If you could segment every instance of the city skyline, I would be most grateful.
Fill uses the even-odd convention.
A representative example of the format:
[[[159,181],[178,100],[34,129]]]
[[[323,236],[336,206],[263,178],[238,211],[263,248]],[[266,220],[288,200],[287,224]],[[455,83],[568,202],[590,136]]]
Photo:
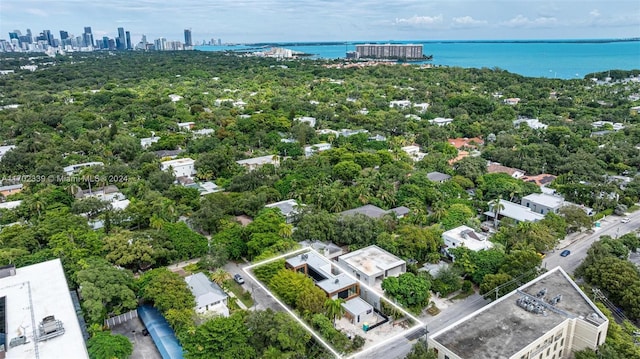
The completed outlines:
[[[575,39],[594,38],[627,38],[640,36],[640,3],[634,0],[586,1],[565,0],[552,2],[531,0],[515,3],[501,0],[472,1],[468,0],[441,1],[428,3],[417,0],[401,0],[393,2],[344,0],[300,1],[293,7],[286,0],[247,0],[239,1],[223,0],[213,3],[202,0],[186,0],[179,3],[159,0],[130,1],[118,0],[101,3],[72,0],[49,1],[39,0],[3,0],[0,6],[0,39],[7,39],[8,33],[16,29],[30,28],[36,35],[45,28],[55,33],[61,30],[79,36],[84,26],[92,26],[95,40],[103,37],[120,38],[116,28],[123,27],[130,31],[131,43],[137,43],[142,36],[184,41],[183,30],[190,29],[194,44],[213,38],[223,38],[227,42],[326,41],[407,40]]]

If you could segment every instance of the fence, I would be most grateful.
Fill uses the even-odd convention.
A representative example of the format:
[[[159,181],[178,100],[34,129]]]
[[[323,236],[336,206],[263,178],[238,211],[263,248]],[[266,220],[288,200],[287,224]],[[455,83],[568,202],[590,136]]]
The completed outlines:
[[[116,325],[127,322],[128,321],[134,318],[137,318],[138,316],[137,310],[133,310],[126,313],[113,317],[109,318],[105,320],[104,324],[107,328],[111,328]]]

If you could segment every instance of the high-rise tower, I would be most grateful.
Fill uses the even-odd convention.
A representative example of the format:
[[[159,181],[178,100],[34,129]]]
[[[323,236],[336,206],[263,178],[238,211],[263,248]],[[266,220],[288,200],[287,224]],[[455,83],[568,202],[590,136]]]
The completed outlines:
[[[91,27],[84,27],[84,31],[83,38],[84,46],[95,46]]]
[[[118,50],[122,50],[126,49],[126,42],[125,31],[123,27],[119,27],[118,30],[118,40],[120,40],[115,42],[120,44],[119,45],[117,48]]]
[[[188,47],[193,46],[192,37],[192,33],[190,29],[185,29],[184,32],[185,47]]]

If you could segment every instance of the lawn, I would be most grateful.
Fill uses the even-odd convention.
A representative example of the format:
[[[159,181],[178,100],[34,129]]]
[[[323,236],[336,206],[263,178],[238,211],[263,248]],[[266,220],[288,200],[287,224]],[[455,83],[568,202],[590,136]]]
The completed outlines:
[[[225,281],[224,285],[226,289],[234,293],[237,298],[248,308],[253,307],[254,303],[250,293],[232,279],[228,279],[230,280]]]

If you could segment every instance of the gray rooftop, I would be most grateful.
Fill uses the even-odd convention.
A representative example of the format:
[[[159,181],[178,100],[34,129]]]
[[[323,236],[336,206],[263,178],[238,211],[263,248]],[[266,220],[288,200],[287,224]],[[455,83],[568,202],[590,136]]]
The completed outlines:
[[[410,213],[410,209],[409,208],[404,206],[400,206],[400,207],[393,208],[389,211],[387,212],[392,212],[396,214],[397,217],[401,217],[406,215]]]
[[[508,358],[570,318],[579,318],[595,327],[604,322],[605,317],[560,267],[556,268],[544,274],[507,295],[477,311],[446,328],[433,334],[431,339],[445,346],[459,356],[468,359]],[[562,295],[562,300],[553,306],[557,310],[545,310],[544,314],[536,314],[526,310],[517,305],[516,300],[528,294],[528,298],[534,298],[544,288],[548,289],[542,298],[546,304],[555,296]],[[595,320],[589,320],[595,313]]]
[[[228,295],[215,283],[209,280],[202,272],[185,277],[185,280],[194,296],[196,300],[197,307],[203,307],[209,304],[224,300]]]
[[[403,206],[391,209],[392,210],[384,210],[374,205],[368,204],[360,207],[345,211],[339,213],[339,215],[344,216],[354,215],[358,214],[362,214],[368,217],[373,218],[379,218],[385,215],[390,213],[394,213],[398,216],[403,216],[409,213],[409,208]]]
[[[9,191],[18,189],[22,189],[23,187],[23,185],[21,184],[16,184],[12,185],[0,186],[0,191]]]
[[[297,210],[299,206],[297,202],[293,199],[289,199],[289,200],[282,201],[265,205],[265,207],[270,208],[278,208],[284,216],[290,216],[288,215],[293,214],[297,213]]]
[[[166,157],[172,157],[177,156],[185,151],[181,149],[177,150],[165,150],[155,151],[154,153],[156,156],[161,158]]]
[[[528,200],[531,202],[542,205],[549,208],[558,208],[564,205],[565,202],[563,197],[559,196],[542,193],[532,193],[522,198],[523,201]]]
[[[451,177],[450,175],[439,172],[430,172],[427,174],[427,178],[432,181],[437,182],[445,181],[450,179]]]
[[[374,309],[371,305],[359,297],[356,297],[344,303],[342,303],[342,307],[348,312],[356,315]]]
[[[339,290],[352,285],[356,284],[356,280],[343,273],[337,275],[321,281],[317,282],[316,285],[327,293],[333,293]]]
[[[368,204],[368,205],[341,212],[340,215],[343,216],[353,215],[358,214],[362,214],[372,218],[379,218],[388,213],[384,210],[376,206]]]
[[[332,277],[331,270],[331,263],[327,262],[321,255],[314,251],[310,251],[302,254],[291,257],[286,259],[286,263],[293,267],[298,267],[304,264],[312,268],[323,275],[328,278]]]

